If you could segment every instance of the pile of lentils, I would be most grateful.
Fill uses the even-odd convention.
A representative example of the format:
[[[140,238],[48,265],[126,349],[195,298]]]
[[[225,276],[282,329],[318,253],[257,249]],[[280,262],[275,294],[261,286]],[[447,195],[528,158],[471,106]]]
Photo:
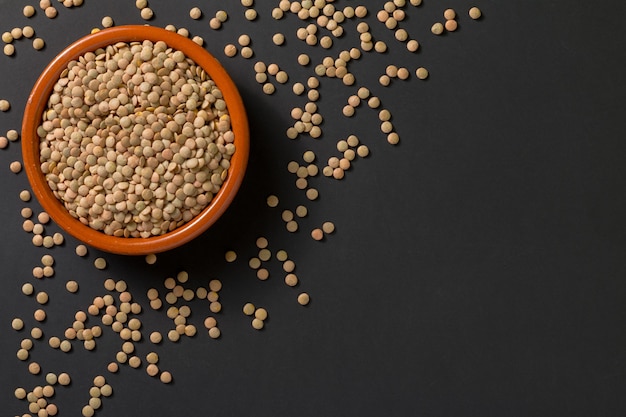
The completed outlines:
[[[40,164],[49,186],[71,215],[92,228],[113,236],[145,238],[164,234],[189,221],[208,205],[227,177],[231,156],[235,153],[234,137],[227,108],[221,92],[205,71],[182,52],[170,48],[163,42],[144,41],[127,44],[122,42],[87,53],[68,64],[55,84],[37,131],[40,138]]]

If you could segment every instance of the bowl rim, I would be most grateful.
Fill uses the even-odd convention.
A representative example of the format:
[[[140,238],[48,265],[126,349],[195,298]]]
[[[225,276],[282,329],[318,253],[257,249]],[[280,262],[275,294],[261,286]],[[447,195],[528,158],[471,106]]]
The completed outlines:
[[[158,27],[143,25],[127,25],[104,29],[76,40],[59,53],[45,68],[35,83],[26,103],[22,125],[22,150],[24,166],[31,188],[42,207],[63,230],[87,245],[107,252],[126,255],[142,255],[163,252],[185,244],[206,231],[223,214],[234,198],[243,180],[249,156],[249,126],[243,102],[235,84],[219,61],[208,51],[188,38]],[[41,121],[41,114],[46,106],[54,85],[69,62],[88,52],[121,42],[140,42],[145,40],[165,42],[169,47],[183,52],[205,71],[221,90],[231,118],[231,128],[235,135],[236,152],[232,156],[228,176],[208,206],[187,223],[163,235],[144,238],[128,238],[111,236],[85,225],[72,216],[52,192],[40,168],[39,157],[40,153],[37,129]]]

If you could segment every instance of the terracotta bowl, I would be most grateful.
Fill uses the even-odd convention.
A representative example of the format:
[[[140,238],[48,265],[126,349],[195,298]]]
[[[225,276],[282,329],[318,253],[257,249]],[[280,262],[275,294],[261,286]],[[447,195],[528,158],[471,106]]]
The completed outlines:
[[[187,243],[207,230],[223,214],[234,198],[244,177],[249,155],[249,129],[244,105],[235,85],[225,70],[217,60],[203,48],[187,38],[160,28],[145,26],[121,26],[103,30],[80,39],[70,45],[52,60],[35,83],[26,105],[22,127],[22,146],[24,167],[34,194],[43,208],[62,229],[79,240],[95,248],[112,253],[131,255],[142,255],[166,251]],[[204,210],[187,223],[163,235],[145,238],[137,237],[114,237],[93,229],[71,216],[49,187],[40,167],[39,138],[36,131],[42,120],[42,113],[46,107],[54,85],[68,62],[86,53],[119,42],[145,41],[163,41],[171,48],[182,51],[197,64],[202,67],[222,92],[231,118],[231,127],[234,133],[236,150],[232,156],[227,178],[214,198]]]

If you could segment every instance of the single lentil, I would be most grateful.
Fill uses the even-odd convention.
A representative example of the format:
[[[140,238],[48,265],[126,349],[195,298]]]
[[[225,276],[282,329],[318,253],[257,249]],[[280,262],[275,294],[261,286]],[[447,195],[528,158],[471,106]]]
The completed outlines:
[[[153,10],[151,8],[145,7],[141,9],[140,14],[141,18],[145,20],[149,20],[153,18],[154,14]]]
[[[109,28],[113,26],[114,24],[113,19],[109,16],[105,16],[101,21],[101,25],[105,28]]]
[[[9,167],[11,171],[12,172],[16,174],[22,171],[22,166],[21,162],[17,161],[14,161],[10,163]]]
[[[431,30],[432,33],[436,35],[440,35],[442,34],[444,30],[444,26],[442,23],[438,22],[436,22],[436,23],[432,25]]]
[[[100,257],[99,257],[94,260],[94,265],[96,269],[103,270],[106,268],[107,264],[106,260],[104,258]]]
[[[28,18],[32,17],[35,13],[35,9],[32,5],[28,5],[23,8],[23,15]]]
[[[285,40],[285,36],[281,33],[277,33],[273,35],[272,39],[274,44],[279,46],[284,44]]]
[[[446,31],[453,32],[457,30],[458,26],[458,24],[456,20],[447,20],[445,23],[444,28],[445,26]]]
[[[415,52],[418,50],[419,46],[419,44],[417,40],[411,39],[413,40],[409,40],[406,45],[408,51],[409,50],[411,52]]]
[[[88,251],[86,246],[81,244],[80,244],[76,246],[75,251],[76,255],[83,257],[87,255]]]
[[[201,18],[202,14],[201,10],[197,7],[193,7],[190,11],[189,14],[192,19],[197,20]]]
[[[305,292],[302,293],[297,296],[297,300],[299,304],[304,306],[309,304],[310,300],[310,296]]]
[[[208,330],[208,332],[209,336],[213,339],[216,339],[220,337],[221,333],[220,329],[217,327],[213,327]]]
[[[471,19],[476,20],[480,18],[481,18],[482,14],[481,10],[477,7],[471,7],[469,10],[469,15]]]

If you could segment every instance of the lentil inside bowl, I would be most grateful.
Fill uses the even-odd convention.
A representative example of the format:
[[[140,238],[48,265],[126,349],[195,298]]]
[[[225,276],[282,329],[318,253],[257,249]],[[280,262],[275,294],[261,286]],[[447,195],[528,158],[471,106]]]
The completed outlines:
[[[102,31],[79,40],[65,50],[46,68],[33,89],[26,108],[23,124],[23,144],[25,168],[36,196],[55,221],[69,233],[91,245],[111,252],[133,254],[154,253],[173,248],[194,238],[215,222],[232,200],[242,180],[249,151],[249,134],[243,104],[234,84],[221,65],[205,50],[188,39],[159,28],[144,26],[122,26]]]

